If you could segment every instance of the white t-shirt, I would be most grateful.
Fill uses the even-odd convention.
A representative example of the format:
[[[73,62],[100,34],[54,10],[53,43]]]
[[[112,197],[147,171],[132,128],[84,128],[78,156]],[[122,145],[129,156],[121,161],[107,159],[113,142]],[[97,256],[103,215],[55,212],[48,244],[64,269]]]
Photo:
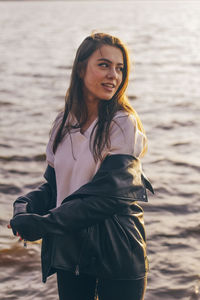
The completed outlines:
[[[62,141],[58,146],[55,155],[52,150],[53,141],[55,134],[55,130],[53,130],[46,151],[47,163],[54,167],[56,176],[57,192],[57,206],[60,206],[62,201],[68,196],[85,184],[90,181],[100,167],[101,161],[95,162],[89,146],[90,146],[90,134],[97,121],[96,119],[84,133],[85,134],[80,133],[80,129],[73,129],[70,135],[66,134]],[[103,151],[103,158],[110,154],[128,154],[139,158],[144,146],[145,137],[138,129],[136,120],[133,115],[129,115],[125,112],[119,111],[115,116],[111,124],[110,133],[110,138],[111,144],[110,148]]]

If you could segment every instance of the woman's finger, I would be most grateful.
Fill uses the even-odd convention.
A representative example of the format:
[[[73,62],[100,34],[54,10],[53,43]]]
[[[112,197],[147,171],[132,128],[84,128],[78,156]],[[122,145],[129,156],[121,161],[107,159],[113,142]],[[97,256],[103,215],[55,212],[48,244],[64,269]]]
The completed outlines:
[[[16,232],[16,236],[19,237],[19,241],[22,241],[23,239],[18,232]],[[11,225],[9,224],[8,223],[7,228],[11,229]]]

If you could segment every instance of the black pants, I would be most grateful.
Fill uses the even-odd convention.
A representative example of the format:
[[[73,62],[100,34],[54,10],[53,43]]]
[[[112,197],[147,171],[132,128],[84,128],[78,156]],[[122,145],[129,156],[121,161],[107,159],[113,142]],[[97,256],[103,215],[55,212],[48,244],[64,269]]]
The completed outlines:
[[[81,275],[77,276],[70,272],[61,270],[57,270],[57,278],[59,297],[60,300],[96,300],[97,294],[99,300],[143,300],[146,287],[146,278],[141,279],[137,280],[109,280],[97,279],[94,277],[87,275],[79,274]]]

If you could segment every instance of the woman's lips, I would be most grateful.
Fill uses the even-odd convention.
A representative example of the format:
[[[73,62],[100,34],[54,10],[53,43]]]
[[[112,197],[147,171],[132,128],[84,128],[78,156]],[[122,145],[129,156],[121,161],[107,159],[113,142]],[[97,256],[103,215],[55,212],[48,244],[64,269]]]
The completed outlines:
[[[110,83],[104,83],[101,85],[105,88],[104,89],[110,92],[114,92],[113,91],[115,87],[115,85]]]

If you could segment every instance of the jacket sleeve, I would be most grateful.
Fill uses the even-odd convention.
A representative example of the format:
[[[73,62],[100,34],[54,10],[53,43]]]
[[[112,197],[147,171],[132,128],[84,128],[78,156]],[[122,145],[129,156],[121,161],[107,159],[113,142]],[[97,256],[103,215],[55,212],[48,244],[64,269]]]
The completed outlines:
[[[11,220],[11,224],[12,228],[19,232],[22,237],[28,240],[33,240],[41,238],[48,234],[65,234],[66,232],[79,230],[100,222],[105,219],[119,212],[126,211],[133,212],[132,204],[137,200],[147,201],[146,189],[143,183],[140,167],[140,162],[133,157],[125,155],[113,155],[107,157],[94,177],[91,182],[82,187],[72,195],[66,198],[60,207],[50,209],[48,213],[44,215],[34,214],[24,214],[18,215]],[[140,209],[138,212],[137,205],[134,205],[134,211],[138,214],[142,213]]]
[[[63,204],[59,208],[51,209],[48,214],[42,216],[37,214],[24,214],[18,215],[11,220],[11,226],[25,239],[32,241],[39,239],[43,237],[48,234],[64,234],[70,231],[79,230],[100,222],[127,207],[131,205],[132,201],[122,200],[111,197],[85,196],[86,197],[77,198],[69,201]]]
[[[45,183],[41,185],[36,189],[27,194],[27,195],[19,197],[14,203],[13,206],[13,216],[15,216],[19,214],[28,213],[35,213],[41,215],[45,214],[51,207],[50,208],[51,193],[51,189],[48,183]]]
[[[36,189],[23,196],[21,196],[17,198],[13,205],[13,214],[14,218],[17,215],[27,213],[33,213],[41,215],[43,215],[47,213],[47,211],[55,206],[55,198],[56,192],[55,187],[54,189],[55,184],[50,185],[48,181],[41,185]],[[47,173],[51,178],[52,181],[56,179],[53,178],[54,174],[54,170],[49,165],[47,168],[44,177],[45,175],[45,178]]]

